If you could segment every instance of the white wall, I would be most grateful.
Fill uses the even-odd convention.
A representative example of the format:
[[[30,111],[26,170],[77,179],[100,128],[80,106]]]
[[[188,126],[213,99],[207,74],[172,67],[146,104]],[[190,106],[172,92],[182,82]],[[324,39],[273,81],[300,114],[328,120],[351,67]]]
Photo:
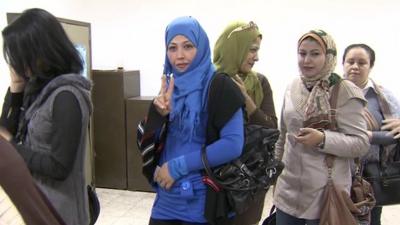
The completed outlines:
[[[191,15],[198,19],[209,35],[212,47],[221,31],[230,21],[239,19],[255,21],[259,26],[263,35],[263,41],[260,54],[260,60],[254,68],[268,77],[273,88],[277,113],[279,114],[283,92],[288,82],[298,74],[297,66],[296,43],[301,34],[313,28],[323,28],[335,38],[338,50],[338,63],[337,72],[342,74],[341,56],[345,47],[349,44],[359,42],[367,43],[376,50],[377,58],[373,74],[379,82],[387,86],[400,97],[398,84],[400,57],[400,2],[396,0],[306,0],[300,1],[290,0],[131,0],[57,0],[0,0],[0,29],[6,26],[6,12],[20,12],[26,8],[41,7],[59,17],[83,21],[91,23],[92,29],[92,61],[94,69],[112,69],[122,66],[126,69],[139,69],[141,73],[141,95],[155,95],[158,91],[164,58],[164,30],[169,21],[178,16]],[[5,62],[1,58],[0,63],[0,96],[2,96],[8,85],[8,71]]]

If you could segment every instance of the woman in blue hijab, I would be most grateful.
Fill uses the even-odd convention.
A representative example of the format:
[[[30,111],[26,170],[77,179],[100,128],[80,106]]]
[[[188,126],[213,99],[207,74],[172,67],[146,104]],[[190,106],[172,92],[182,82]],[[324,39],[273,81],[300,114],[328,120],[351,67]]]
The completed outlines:
[[[244,101],[240,91],[229,77],[222,75],[215,75],[215,69],[211,62],[209,42],[207,35],[197,20],[191,17],[181,17],[174,20],[167,26],[165,38],[166,56],[161,88],[160,92],[151,105],[146,120],[139,123],[138,136],[138,142],[143,160],[143,172],[155,189],[157,194],[153,207],[149,225],[177,225],[208,224],[204,216],[207,187],[202,175],[203,165],[201,159],[201,149],[205,147],[208,160],[212,166],[218,166],[240,156],[243,144],[243,117],[242,108]],[[208,130],[211,125],[219,131],[215,135]]]

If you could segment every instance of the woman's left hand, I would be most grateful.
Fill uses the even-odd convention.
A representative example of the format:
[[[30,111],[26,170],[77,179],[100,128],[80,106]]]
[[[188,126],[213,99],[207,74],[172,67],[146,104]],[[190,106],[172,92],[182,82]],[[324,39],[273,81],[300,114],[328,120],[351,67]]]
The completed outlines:
[[[381,130],[385,130],[389,131],[389,134],[393,135],[395,139],[400,139],[400,119],[386,119],[382,121],[384,125],[381,128]]]
[[[154,177],[154,181],[157,182],[160,187],[165,189],[168,190],[171,188],[174,182],[174,180],[170,175],[168,167],[168,163],[166,162],[160,167],[156,170]]]
[[[312,128],[300,128],[300,129],[297,135],[294,136],[296,141],[308,147],[315,147],[319,145],[324,139],[324,133],[316,129]]]

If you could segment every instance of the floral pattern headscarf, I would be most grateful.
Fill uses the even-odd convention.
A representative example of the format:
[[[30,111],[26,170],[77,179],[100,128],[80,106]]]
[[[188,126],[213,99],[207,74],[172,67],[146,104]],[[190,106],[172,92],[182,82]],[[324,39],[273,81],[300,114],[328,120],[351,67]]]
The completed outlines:
[[[331,36],[322,30],[311,30],[300,38],[298,42],[298,47],[306,38],[311,38],[319,43],[322,48],[324,53],[326,57],[324,66],[319,74],[314,77],[310,78],[307,77],[302,74],[300,76],[303,82],[307,89],[311,89],[310,95],[308,97],[307,102],[305,105],[305,121],[313,120],[313,118],[322,118],[321,115],[326,115],[329,120],[330,110],[330,105],[329,100],[330,96],[329,92],[329,88],[332,83],[330,80],[333,76],[337,81],[338,77],[339,76],[333,73],[336,65],[337,56],[336,52],[336,46],[334,41]]]

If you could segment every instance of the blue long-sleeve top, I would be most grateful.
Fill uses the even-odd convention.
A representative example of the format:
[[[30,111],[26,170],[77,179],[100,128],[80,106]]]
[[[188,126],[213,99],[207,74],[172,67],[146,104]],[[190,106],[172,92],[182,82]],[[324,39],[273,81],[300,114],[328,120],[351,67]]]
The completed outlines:
[[[169,121],[169,117],[160,115],[152,103],[145,119],[138,124],[137,142],[142,158],[142,172],[157,192],[152,211],[151,217],[155,219],[188,221],[202,223],[206,223],[205,214],[206,192],[208,188],[203,182],[203,165],[201,159],[201,149],[204,145],[209,166],[214,167],[231,161],[241,155],[244,142],[244,121],[243,115],[244,99],[240,90],[230,77],[224,74],[216,74],[208,89],[206,106],[197,119],[192,135],[186,137],[186,133],[180,132],[180,122],[174,119]],[[161,166],[168,162],[168,172],[174,180],[173,186],[168,190],[159,187],[153,179],[156,166]]]
[[[168,162],[170,174],[176,180],[173,186],[169,191],[156,186],[157,195],[152,212],[152,218],[161,219],[169,219],[173,218],[185,221],[195,221],[201,223],[205,223],[204,210],[206,191],[206,187],[202,180],[202,173],[203,165],[201,159],[201,149],[206,140],[205,127],[197,129],[205,132],[194,137],[191,141],[187,141],[177,136],[167,135],[165,146],[159,163],[161,166],[164,162]],[[243,113],[241,108],[236,112],[220,131],[220,139],[205,147],[206,149],[207,157],[211,166],[216,166],[230,161],[240,156],[242,150],[244,138],[243,121]]]

